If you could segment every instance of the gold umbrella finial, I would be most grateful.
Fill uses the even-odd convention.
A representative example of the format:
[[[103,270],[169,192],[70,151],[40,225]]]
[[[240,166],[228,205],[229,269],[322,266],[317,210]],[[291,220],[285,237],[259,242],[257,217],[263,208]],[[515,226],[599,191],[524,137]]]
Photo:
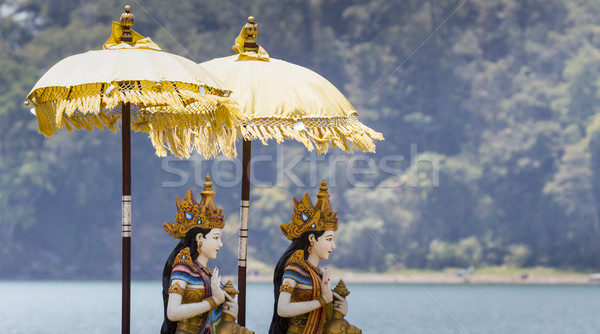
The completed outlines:
[[[134,23],[134,15],[130,12],[131,10],[131,6],[127,4],[124,8],[125,12],[121,14],[120,21],[121,27],[122,25],[123,30],[122,34],[120,38],[121,42],[125,42],[130,43],[133,41],[133,37],[130,28]]]
[[[255,21],[253,16],[248,16],[248,22],[244,25],[242,30],[245,35],[244,47],[246,51],[257,51],[258,47],[256,43],[257,35],[257,24],[253,21]]]
[[[258,25],[253,16],[249,16],[246,23],[242,28],[232,47],[233,50],[239,53],[238,60],[250,60],[269,61],[269,55],[262,47],[257,44],[257,29]]]

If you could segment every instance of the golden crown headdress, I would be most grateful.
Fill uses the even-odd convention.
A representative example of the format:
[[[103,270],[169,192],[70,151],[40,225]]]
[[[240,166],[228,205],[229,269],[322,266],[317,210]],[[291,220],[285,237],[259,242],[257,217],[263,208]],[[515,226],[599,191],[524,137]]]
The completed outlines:
[[[280,226],[282,232],[289,240],[293,240],[299,237],[303,233],[307,231],[336,231],[338,222],[337,213],[332,211],[331,205],[329,199],[330,196],[324,179],[321,184],[319,193],[317,195],[318,200],[314,207],[307,192],[299,202],[294,196],[294,212],[292,216],[292,221],[286,224],[282,223]]]
[[[222,213],[222,209],[218,208],[214,200],[215,193],[212,188],[212,182],[210,182],[210,176],[207,174],[204,184],[204,190],[200,193],[202,197],[198,204],[193,195],[192,190],[188,190],[182,201],[176,195],[176,200],[178,212],[175,216],[175,221],[172,223],[164,223],[163,227],[168,234],[175,238],[179,239],[184,238],[187,232],[194,227],[198,227],[212,229],[214,228],[223,229],[225,217]]]

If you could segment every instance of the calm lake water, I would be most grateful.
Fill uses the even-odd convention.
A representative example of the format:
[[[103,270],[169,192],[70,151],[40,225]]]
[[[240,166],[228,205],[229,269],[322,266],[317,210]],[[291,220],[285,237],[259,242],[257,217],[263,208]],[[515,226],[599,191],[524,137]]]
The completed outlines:
[[[367,333],[544,333],[591,333],[600,333],[600,286],[438,285],[379,285],[347,284],[351,293],[348,298],[350,309],[347,319]],[[120,333],[120,282],[16,282],[0,281],[0,333]],[[160,282],[133,282],[132,287],[132,333],[157,333],[162,322],[162,303]],[[259,333],[266,333],[272,313],[272,286],[268,284],[248,284],[248,298],[247,327]]]

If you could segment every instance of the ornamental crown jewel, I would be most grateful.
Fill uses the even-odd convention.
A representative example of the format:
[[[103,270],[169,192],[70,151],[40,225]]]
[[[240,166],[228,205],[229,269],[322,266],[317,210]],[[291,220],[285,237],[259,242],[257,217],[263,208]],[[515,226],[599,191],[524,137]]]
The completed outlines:
[[[195,200],[191,189],[187,191],[182,201],[176,195],[177,211],[174,223],[164,223],[163,227],[168,234],[175,238],[179,239],[184,238],[186,234],[191,228],[196,227],[211,229],[215,228],[222,229],[224,226],[224,216],[222,213],[222,209],[218,208],[214,200],[215,193],[212,188],[212,182],[210,182],[210,177],[207,173],[204,189],[200,193],[202,197],[199,203]]]
[[[299,202],[294,196],[294,212],[292,216],[292,221],[286,224],[282,223],[280,226],[282,232],[289,240],[293,240],[299,237],[303,233],[309,231],[336,231],[338,222],[337,213],[332,210],[329,198],[330,196],[324,179],[321,184],[319,193],[317,195],[317,203],[313,206],[308,193],[305,193]]]

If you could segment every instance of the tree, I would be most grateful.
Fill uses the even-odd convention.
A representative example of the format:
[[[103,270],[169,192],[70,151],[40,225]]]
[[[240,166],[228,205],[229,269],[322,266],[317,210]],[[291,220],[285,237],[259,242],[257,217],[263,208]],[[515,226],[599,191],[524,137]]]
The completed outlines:
[[[37,133],[36,119],[24,109],[23,102],[28,88],[32,86],[37,74],[35,70],[29,67],[20,65],[12,60],[3,58],[0,62],[0,91],[4,93],[0,94],[0,252],[4,255],[0,257],[0,267],[5,266],[12,256],[6,256],[13,248],[13,237],[16,230],[28,228],[36,223],[36,202],[43,190],[49,186],[49,181],[47,177],[47,166],[40,157],[41,147],[43,140]]]

